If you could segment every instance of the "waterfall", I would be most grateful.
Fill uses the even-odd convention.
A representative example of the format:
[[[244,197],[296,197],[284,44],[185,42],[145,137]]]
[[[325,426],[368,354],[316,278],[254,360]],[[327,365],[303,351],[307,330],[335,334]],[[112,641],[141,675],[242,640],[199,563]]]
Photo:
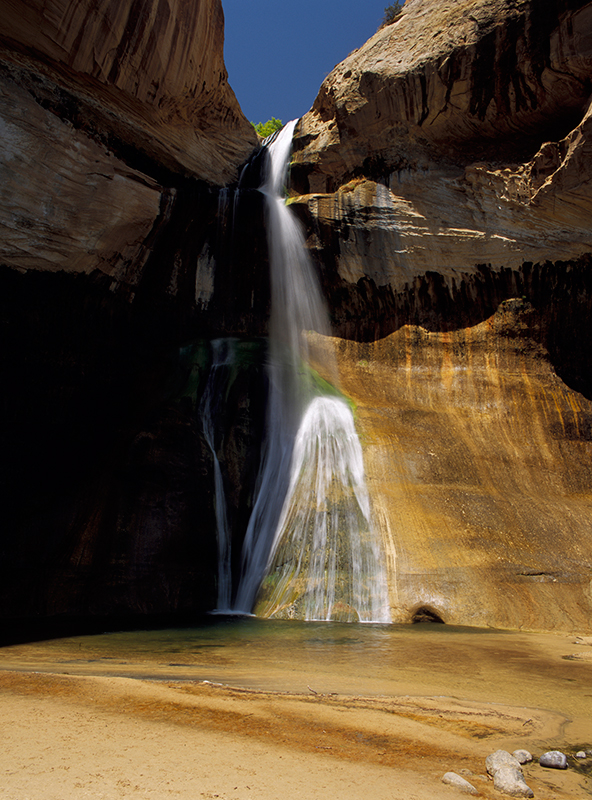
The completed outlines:
[[[311,362],[318,366],[323,378],[337,384],[336,360],[327,346],[313,347],[318,338],[307,333],[329,334],[327,313],[300,227],[284,201],[284,185],[294,129],[297,121],[292,121],[266,145],[269,153],[267,176],[260,190],[265,194],[271,282],[271,311],[268,364],[269,392],[266,435],[254,506],[243,544],[242,571],[234,609],[242,612],[307,619],[339,619],[386,622],[390,620],[382,544],[372,523],[369,498],[365,484],[362,453],[350,407],[338,393],[324,394]]]

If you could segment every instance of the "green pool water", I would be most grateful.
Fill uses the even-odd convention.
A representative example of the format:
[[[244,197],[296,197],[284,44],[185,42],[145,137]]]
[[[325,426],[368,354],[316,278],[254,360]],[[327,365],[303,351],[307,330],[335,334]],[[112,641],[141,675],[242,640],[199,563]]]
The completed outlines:
[[[297,622],[241,617],[210,616],[197,627],[130,631],[71,637],[0,647],[0,669],[51,672],[63,674],[116,676],[158,680],[205,681],[262,690],[327,694],[451,696],[478,701],[552,709],[570,717],[592,716],[592,659],[585,660],[592,647],[577,645],[577,638],[566,634],[528,633],[453,627],[439,624],[391,625]]]

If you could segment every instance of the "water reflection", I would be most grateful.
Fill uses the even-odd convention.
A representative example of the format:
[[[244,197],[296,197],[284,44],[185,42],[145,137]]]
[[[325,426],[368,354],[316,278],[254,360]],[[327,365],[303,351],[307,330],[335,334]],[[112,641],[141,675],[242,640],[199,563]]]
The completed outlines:
[[[261,619],[250,617],[224,617],[217,615],[192,628],[105,633],[100,635],[72,637],[0,649],[0,668],[185,681],[208,681],[261,690],[376,695],[413,695],[462,697],[480,701],[544,707],[570,714],[592,713],[592,661],[566,659],[576,648],[568,635],[534,634],[445,626],[440,624],[400,625],[322,623]]]

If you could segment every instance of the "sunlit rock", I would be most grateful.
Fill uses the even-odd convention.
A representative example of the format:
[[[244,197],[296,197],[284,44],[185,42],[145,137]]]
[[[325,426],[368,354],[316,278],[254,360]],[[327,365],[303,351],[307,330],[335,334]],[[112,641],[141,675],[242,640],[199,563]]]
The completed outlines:
[[[70,2],[2,2],[3,42],[0,58],[3,71],[28,90],[36,101],[73,125],[95,135],[115,149],[131,148],[172,170],[221,184],[236,178],[236,170],[256,144],[255,132],[242,113],[228,82],[223,59],[223,12],[219,0],[184,3],[173,0],[110,3]]]
[[[315,103],[296,130],[292,205],[306,226],[309,247],[328,295],[344,391],[356,403],[373,504],[390,546],[387,559],[393,618],[410,622],[419,609],[428,608],[447,623],[588,631],[591,617],[592,530],[588,507],[592,408],[591,287],[590,79],[592,75],[591,4],[583,1],[563,4],[553,11],[537,0],[517,5],[506,1],[441,3],[408,0],[400,17],[355,51],[325,79]]]
[[[497,771],[503,767],[520,768],[520,763],[518,759],[507,751],[500,749],[488,755],[485,762],[487,771],[489,775],[493,776]]]
[[[522,749],[517,750],[513,751],[512,755],[518,760],[521,765],[528,763],[530,763],[533,759],[532,755],[529,751]]]
[[[461,792],[473,795],[479,794],[478,792],[472,784],[464,778],[453,772],[446,772],[442,779],[442,782],[460,790]]]
[[[525,797],[530,798],[534,797],[534,792],[526,783],[521,769],[512,767],[505,766],[500,768],[493,774],[494,788],[501,793],[514,797]]]

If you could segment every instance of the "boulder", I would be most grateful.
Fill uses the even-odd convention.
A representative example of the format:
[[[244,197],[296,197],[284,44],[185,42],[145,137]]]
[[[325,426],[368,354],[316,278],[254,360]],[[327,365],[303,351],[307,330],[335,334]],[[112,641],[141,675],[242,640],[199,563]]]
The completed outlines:
[[[489,775],[493,776],[497,771],[503,767],[513,768],[521,770],[520,761],[515,756],[504,750],[500,749],[486,757],[486,768]]]
[[[539,757],[539,764],[544,767],[555,769],[567,769],[568,765],[566,755],[559,751],[548,751]]]
[[[533,760],[532,754],[528,751],[523,749],[518,749],[511,754],[518,760],[521,765],[529,763]]]
[[[504,750],[498,750],[486,757],[486,768],[489,775],[493,777],[495,789],[505,794],[516,797],[532,797],[535,795],[525,781],[520,762],[515,756]]]
[[[521,769],[510,766],[503,766],[496,770],[493,776],[495,789],[505,794],[515,797],[534,797],[534,792],[526,783]]]

